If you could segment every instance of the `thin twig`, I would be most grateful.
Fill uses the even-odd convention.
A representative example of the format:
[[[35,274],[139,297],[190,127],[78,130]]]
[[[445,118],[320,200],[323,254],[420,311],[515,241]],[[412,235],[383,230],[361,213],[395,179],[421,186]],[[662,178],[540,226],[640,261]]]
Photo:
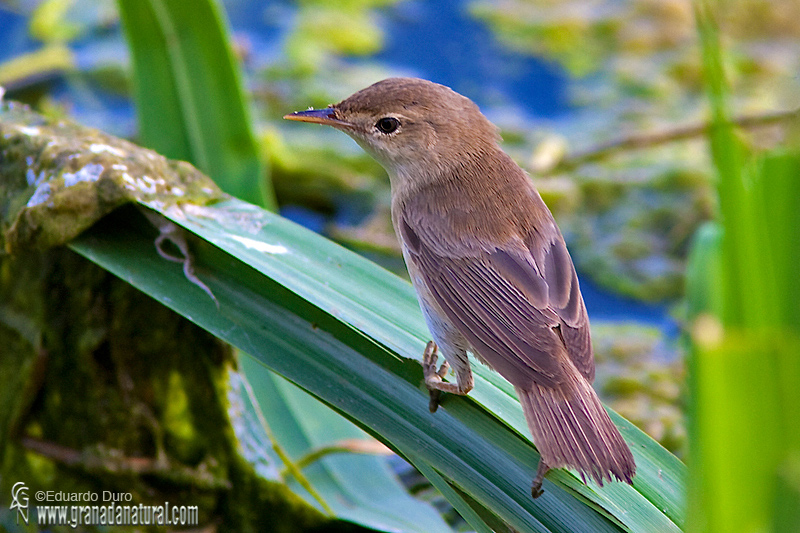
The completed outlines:
[[[621,138],[563,158],[550,168],[540,170],[539,175],[548,175],[572,170],[582,165],[599,161],[623,151],[638,150],[662,144],[694,138],[706,134],[711,127],[712,123],[702,123],[670,129],[653,133],[641,133]],[[732,124],[742,128],[757,128],[771,125],[800,118],[800,109],[788,111],[781,111],[741,117],[732,120]]]
[[[202,467],[195,469],[176,464],[166,464],[149,457],[134,457],[126,456],[119,450],[108,448],[99,448],[78,450],[53,442],[26,435],[19,439],[21,445],[27,449],[66,466],[83,470],[87,472],[99,472],[105,474],[114,474],[122,476],[137,475],[153,475],[176,482],[182,482],[198,488],[215,489],[229,489],[231,484],[228,480],[212,476]]]
[[[334,454],[390,455],[395,454],[388,447],[376,440],[366,439],[357,439],[343,439],[332,444],[319,447],[310,451],[296,462],[296,466],[301,470],[324,458]]]
[[[279,458],[284,464],[287,473],[291,474],[295,479],[320,505],[327,514],[331,516],[335,516],[335,512],[308,480],[301,470],[292,460],[276,439],[261,409],[252,387],[244,373],[240,373],[239,377],[256,415],[269,440],[273,450]]]

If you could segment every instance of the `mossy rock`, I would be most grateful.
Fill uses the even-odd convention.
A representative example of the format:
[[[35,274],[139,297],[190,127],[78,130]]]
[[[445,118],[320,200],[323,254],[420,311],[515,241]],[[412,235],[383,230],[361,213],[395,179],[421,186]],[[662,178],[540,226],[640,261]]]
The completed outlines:
[[[237,365],[230,346],[66,247],[67,242],[126,203],[208,203],[224,197],[212,182],[187,163],[170,161],[151,151],[67,121],[49,121],[18,104],[0,101],[0,236],[6,252],[0,252],[0,374],[0,492],[8,495],[19,480],[29,486],[32,510],[36,491],[130,494],[130,504],[197,506],[198,526],[223,531],[278,531],[351,530],[358,527],[328,518],[288,489],[283,480],[263,478],[241,455],[229,412],[229,377]],[[29,527],[16,524],[16,514],[6,506],[0,510],[0,526],[8,530],[35,530],[35,518]],[[133,207],[125,207],[113,216],[142,216]],[[142,531],[142,527],[118,528],[114,530]],[[68,525],[50,530],[72,530]]]

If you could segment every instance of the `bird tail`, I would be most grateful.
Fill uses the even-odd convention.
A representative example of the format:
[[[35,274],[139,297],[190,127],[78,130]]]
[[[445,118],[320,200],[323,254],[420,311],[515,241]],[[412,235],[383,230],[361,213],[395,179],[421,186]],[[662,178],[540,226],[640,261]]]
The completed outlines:
[[[543,462],[550,468],[570,467],[579,471],[584,482],[588,476],[602,486],[605,481],[611,481],[612,477],[631,484],[636,468],[631,451],[605,411],[592,387],[582,376],[574,375],[564,386],[554,389],[533,384],[531,390],[516,388],[526,419]]]

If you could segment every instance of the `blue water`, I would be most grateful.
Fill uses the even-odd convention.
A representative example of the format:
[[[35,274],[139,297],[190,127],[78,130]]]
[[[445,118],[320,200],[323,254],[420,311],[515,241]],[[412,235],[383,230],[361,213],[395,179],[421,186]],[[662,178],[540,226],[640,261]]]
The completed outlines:
[[[379,19],[385,34],[385,48],[373,57],[348,59],[353,62],[383,62],[390,71],[423,77],[450,86],[474,100],[484,109],[501,107],[519,110],[520,115],[547,118],[563,117],[573,111],[566,97],[569,78],[557,65],[511,51],[503,47],[484,24],[470,17],[467,10],[468,0],[409,0],[380,11]],[[223,4],[237,40],[248,43],[255,67],[266,63],[281,52],[282,40],[294,22],[294,4],[285,0],[225,0]],[[51,81],[51,95],[69,103],[71,112],[83,123],[123,136],[131,136],[135,131],[135,113],[130,100],[111,94],[99,94],[58,78]],[[592,320],[633,321],[661,328],[669,337],[676,334],[677,326],[669,316],[665,305],[651,305],[615,295],[598,288],[586,276],[582,276],[581,287]],[[109,61],[127,61],[127,53],[120,27],[88,36],[72,44],[80,69],[88,70]],[[40,45],[27,35],[27,17],[4,9],[0,3],[0,61],[34,50]],[[300,206],[284,206],[282,214],[318,232],[324,231],[325,217]]]
[[[440,0],[434,1],[408,0],[378,11],[378,19],[385,35],[384,48],[374,56],[348,59],[353,63],[379,62],[390,66],[392,71],[418,76],[447,85],[477,102],[481,107],[512,106],[538,117],[553,118],[569,113],[571,109],[566,97],[567,75],[554,64],[515,52],[503,47],[484,24],[468,15],[468,0]],[[294,21],[293,3],[283,0],[260,2],[249,0],[226,0],[225,4],[227,16],[237,37],[246,39],[257,65],[260,59],[275,57],[280,51],[281,42]]]
[[[0,3],[0,62],[1,62],[25,52],[35,49],[36,43],[28,37],[27,26],[27,20],[24,16],[11,11],[4,7]]]
[[[669,340],[675,340],[681,331],[675,319],[670,315],[666,304],[647,303],[612,293],[594,284],[589,277],[579,273],[581,292],[584,298],[590,320],[595,321],[603,321],[620,322],[631,321],[645,325],[659,328]]]
[[[460,0],[421,1],[414,0],[400,3],[384,12],[383,27],[386,38],[385,48],[374,57],[396,68],[448,86],[474,100],[480,107],[511,106],[538,117],[554,118],[568,113],[571,109],[566,97],[567,75],[555,64],[508,50],[497,40],[486,25],[470,16],[468,12],[468,1]]]

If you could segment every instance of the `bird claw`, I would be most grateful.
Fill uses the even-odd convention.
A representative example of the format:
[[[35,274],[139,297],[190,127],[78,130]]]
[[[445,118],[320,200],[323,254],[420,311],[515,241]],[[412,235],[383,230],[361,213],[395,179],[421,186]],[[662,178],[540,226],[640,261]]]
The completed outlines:
[[[541,488],[544,478],[544,477],[549,470],[549,468],[545,462],[540,458],[536,476],[533,480],[531,488],[531,495],[533,499],[540,497],[545,491]]]
[[[438,409],[441,402],[441,391],[437,389],[429,389],[429,393],[430,397],[429,402],[429,411],[434,414]]]
[[[434,341],[429,341],[423,354],[423,370],[426,386],[428,387],[430,396],[429,407],[430,412],[433,413],[437,410],[441,400],[441,390],[435,387],[435,383],[441,383],[449,368],[447,361],[444,361],[438,370],[436,366],[438,358],[437,352],[438,348]]]

